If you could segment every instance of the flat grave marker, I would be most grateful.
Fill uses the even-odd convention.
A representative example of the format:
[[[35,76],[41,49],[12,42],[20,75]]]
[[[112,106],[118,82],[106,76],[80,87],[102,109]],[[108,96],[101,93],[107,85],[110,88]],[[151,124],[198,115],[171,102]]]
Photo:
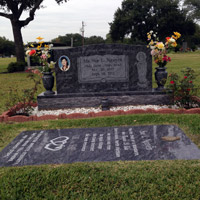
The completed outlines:
[[[129,160],[156,160],[195,159],[200,159],[200,151],[196,145],[190,141],[190,140],[179,127],[172,125],[150,125],[148,126],[131,126],[111,127],[89,128],[61,129],[49,130],[26,131],[21,133],[5,148],[0,153],[0,166],[18,166],[29,165],[52,164],[58,164],[78,162],[89,162]]]

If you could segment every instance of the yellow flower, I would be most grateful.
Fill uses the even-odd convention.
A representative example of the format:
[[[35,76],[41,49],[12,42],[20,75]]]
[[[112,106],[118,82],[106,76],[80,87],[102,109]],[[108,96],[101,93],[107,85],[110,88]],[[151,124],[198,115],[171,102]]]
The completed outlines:
[[[149,35],[146,37],[150,40],[151,39],[151,35]]]
[[[174,35],[176,35],[177,39],[181,37],[181,34],[177,32],[174,32]]]
[[[41,47],[42,43],[44,43],[44,41],[39,41],[38,43],[39,43]]]
[[[157,49],[164,49],[164,45],[163,42],[158,42],[156,46],[159,48]]]
[[[149,45],[153,45],[154,43],[152,39],[150,43],[149,44]]]
[[[176,47],[177,45],[177,43],[175,42],[171,44],[172,47]]]
[[[41,49],[41,45],[39,45],[38,47],[37,45],[37,50],[40,50]]]
[[[178,39],[176,36],[172,35],[172,37],[170,37],[176,40]]]
[[[45,39],[43,38],[39,36],[40,37],[35,38],[39,40]]]

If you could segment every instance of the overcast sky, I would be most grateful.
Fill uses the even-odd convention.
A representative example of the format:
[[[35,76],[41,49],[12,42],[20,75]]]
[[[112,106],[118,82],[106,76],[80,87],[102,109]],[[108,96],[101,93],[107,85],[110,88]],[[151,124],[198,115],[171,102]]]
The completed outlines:
[[[45,41],[49,41],[54,38],[60,35],[64,35],[70,33],[80,33],[80,29],[82,25],[82,21],[84,21],[86,25],[85,28],[85,36],[89,37],[93,35],[100,36],[104,38],[109,31],[109,25],[108,23],[113,21],[114,17],[114,13],[118,7],[121,7],[122,0],[70,0],[69,2],[61,4],[60,6],[56,4],[55,0],[44,0],[43,4],[46,8],[38,10],[37,9],[34,21],[30,22],[25,28],[22,28],[22,32],[24,43],[35,41],[35,38],[39,36],[43,37]],[[0,17],[0,37],[4,36],[8,39],[13,41],[12,29],[10,24],[10,20],[2,17]]]

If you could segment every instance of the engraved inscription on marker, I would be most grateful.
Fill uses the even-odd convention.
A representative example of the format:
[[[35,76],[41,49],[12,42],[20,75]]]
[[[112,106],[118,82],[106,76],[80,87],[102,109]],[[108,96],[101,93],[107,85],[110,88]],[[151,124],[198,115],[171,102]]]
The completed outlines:
[[[85,83],[106,82],[124,82],[129,80],[128,71],[129,68],[128,63],[128,56],[122,55],[103,55],[105,56],[97,55],[92,55],[94,56],[89,56],[81,57],[77,58],[78,62],[78,79],[79,83]]]
[[[155,125],[153,126],[130,126],[114,127],[88,128],[55,130],[29,131],[23,132],[12,141],[0,154],[0,166],[36,165],[41,164],[54,164],[80,162],[101,161],[135,160],[152,160],[171,159],[169,160],[178,159],[200,159],[200,151],[197,146],[190,141],[187,137],[177,126],[171,125]],[[178,137],[181,139],[171,142],[162,140],[163,136],[168,137]]]

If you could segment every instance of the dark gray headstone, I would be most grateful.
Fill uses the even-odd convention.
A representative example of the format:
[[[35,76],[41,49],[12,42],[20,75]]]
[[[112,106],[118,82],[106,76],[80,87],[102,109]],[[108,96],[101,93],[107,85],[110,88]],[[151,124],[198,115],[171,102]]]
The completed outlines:
[[[156,125],[152,126],[137,126],[115,127],[91,128],[68,129],[58,130],[52,130],[30,131],[23,132],[12,141],[0,154],[0,166],[17,166],[28,165],[51,164],[55,164],[79,162],[102,161],[135,160],[157,160],[190,159],[200,159],[200,151],[196,145],[190,141],[190,140],[177,126],[169,125]],[[164,140],[164,138],[175,138],[178,140],[172,141]]]
[[[152,59],[150,54],[150,50],[145,46],[137,45],[139,46],[116,44],[102,44],[98,45],[91,45],[80,47],[62,50],[53,50],[53,57],[56,62],[57,60],[56,69],[56,76],[57,94],[69,93],[98,92],[135,91],[144,91],[152,89]],[[63,70],[62,66],[62,61],[63,57],[67,61],[68,67]]]

